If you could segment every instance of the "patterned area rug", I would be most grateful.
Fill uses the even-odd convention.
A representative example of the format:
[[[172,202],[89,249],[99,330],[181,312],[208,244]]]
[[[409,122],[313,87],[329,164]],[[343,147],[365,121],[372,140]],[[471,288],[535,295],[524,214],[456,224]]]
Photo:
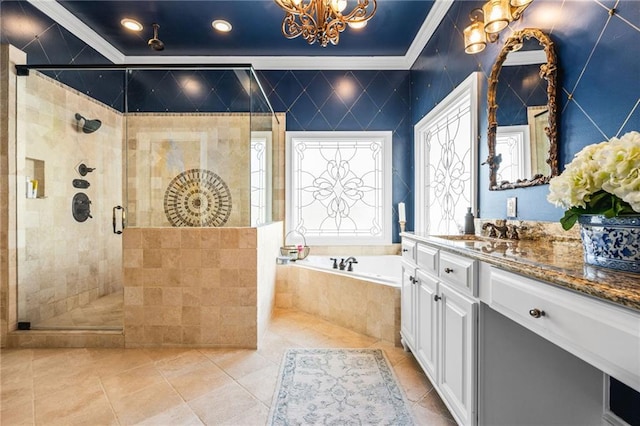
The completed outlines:
[[[268,425],[414,425],[410,410],[382,349],[290,349],[285,354],[269,417]]]

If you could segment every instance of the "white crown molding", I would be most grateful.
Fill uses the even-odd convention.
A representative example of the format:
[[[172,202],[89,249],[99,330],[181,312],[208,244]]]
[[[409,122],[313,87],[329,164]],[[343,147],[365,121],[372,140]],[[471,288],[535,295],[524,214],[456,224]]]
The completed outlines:
[[[421,27],[405,55],[405,59],[408,64],[406,69],[410,69],[417,59],[422,51],[429,41],[446,15],[452,5],[454,0],[435,0],[434,3]]]
[[[404,56],[353,57],[317,57],[295,56],[126,56],[124,64],[152,65],[181,64],[189,65],[198,64],[251,64],[255,70],[386,70],[408,70],[409,66]]]
[[[115,64],[122,64],[125,60],[125,55],[108,42],[92,29],[85,24],[66,9],[55,0],[27,0],[28,2],[48,16],[106,58]]]
[[[342,56],[323,57],[319,56],[136,56],[126,56],[62,6],[55,0],[26,0],[113,63],[118,65],[135,64],[151,65],[180,64],[250,64],[258,70],[409,70],[428,42],[451,6],[454,0],[436,0],[429,13],[409,48],[404,56],[370,56],[366,57]]]
[[[546,63],[547,59],[546,54],[544,50],[533,50],[529,51],[522,51],[510,52],[507,56],[506,60],[503,62],[502,66],[517,66],[524,65],[539,64]]]

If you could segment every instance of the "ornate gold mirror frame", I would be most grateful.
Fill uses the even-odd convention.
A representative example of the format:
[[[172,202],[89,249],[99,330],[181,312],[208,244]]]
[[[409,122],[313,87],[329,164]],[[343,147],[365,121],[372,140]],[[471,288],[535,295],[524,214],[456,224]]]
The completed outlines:
[[[488,141],[489,153],[486,163],[490,168],[490,190],[499,190],[539,185],[548,183],[552,176],[558,176],[557,117],[556,88],[557,78],[557,61],[553,43],[549,37],[538,29],[527,28],[514,33],[506,42],[496,60],[488,81]],[[549,141],[549,152],[546,161],[550,167],[550,175],[537,174],[528,179],[520,179],[515,182],[505,181],[498,183],[497,178],[500,161],[496,161],[497,108],[496,95],[499,75],[503,64],[509,53],[521,46],[525,39],[536,38],[545,51],[547,63],[541,65],[539,75],[547,81],[548,124],[544,129]]]

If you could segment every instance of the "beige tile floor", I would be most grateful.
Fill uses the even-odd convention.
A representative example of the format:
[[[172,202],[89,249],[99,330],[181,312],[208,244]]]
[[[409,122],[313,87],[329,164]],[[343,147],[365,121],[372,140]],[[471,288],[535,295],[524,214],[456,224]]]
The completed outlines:
[[[118,291],[101,297],[84,306],[78,307],[66,313],[32,324],[32,328],[37,329],[54,329],[58,328],[73,329],[91,329],[95,328],[106,329],[122,329],[123,325],[123,291]]]
[[[259,350],[200,349],[18,349],[2,350],[0,357],[1,408],[0,425],[131,425],[136,424],[157,425],[264,425],[267,419],[282,356],[287,347],[374,347],[383,348],[410,403],[417,425],[455,425],[448,411],[411,355],[386,343],[331,324],[316,317],[296,311],[280,310],[276,312]]]

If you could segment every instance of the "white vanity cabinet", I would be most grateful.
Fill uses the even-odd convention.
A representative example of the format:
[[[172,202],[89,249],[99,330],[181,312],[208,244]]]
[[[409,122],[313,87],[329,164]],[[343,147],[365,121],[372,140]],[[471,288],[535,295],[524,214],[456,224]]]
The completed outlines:
[[[401,295],[401,330],[402,344],[406,350],[414,347],[416,326],[417,322],[416,315],[416,301],[415,288],[414,284],[417,266],[415,262],[415,258],[416,242],[410,240],[404,239],[402,243],[402,255],[403,259],[402,264]]]
[[[440,283],[439,292],[440,297],[438,309],[439,313],[439,358],[438,385],[442,395],[449,403],[451,408],[460,422],[467,425],[476,423],[476,398],[477,334],[478,302],[457,292],[444,283]]]
[[[401,332],[403,345],[410,350],[459,424],[464,425],[550,425],[625,424],[609,410],[608,375],[640,392],[640,312],[533,277],[545,273],[545,269],[532,269],[531,263],[512,261],[497,256],[495,262],[481,250],[461,249],[454,244],[440,243],[437,238],[403,235],[402,325]]]
[[[404,346],[410,348],[419,363],[436,388],[443,400],[459,423],[472,425],[476,423],[476,379],[478,301],[471,297],[476,287],[475,261],[448,253],[444,253],[432,246],[405,239],[403,243],[403,255],[402,314],[402,338]]]
[[[439,324],[437,299],[442,296],[438,296],[438,281],[422,271],[418,270],[416,275],[417,281],[416,285],[417,293],[417,323],[419,324],[414,354],[419,359],[422,366],[427,374],[433,381],[435,385],[437,383],[438,339],[438,324]]]
[[[402,261],[402,268],[401,295],[401,338],[404,349],[414,348],[417,321],[416,314],[416,289],[414,285],[416,270],[416,266],[410,262]]]
[[[539,281],[489,266],[484,274],[488,276],[489,290],[486,294],[486,301],[491,308],[606,373],[615,377],[634,389],[640,389],[640,315],[624,308],[615,306],[609,303],[567,291]]]

